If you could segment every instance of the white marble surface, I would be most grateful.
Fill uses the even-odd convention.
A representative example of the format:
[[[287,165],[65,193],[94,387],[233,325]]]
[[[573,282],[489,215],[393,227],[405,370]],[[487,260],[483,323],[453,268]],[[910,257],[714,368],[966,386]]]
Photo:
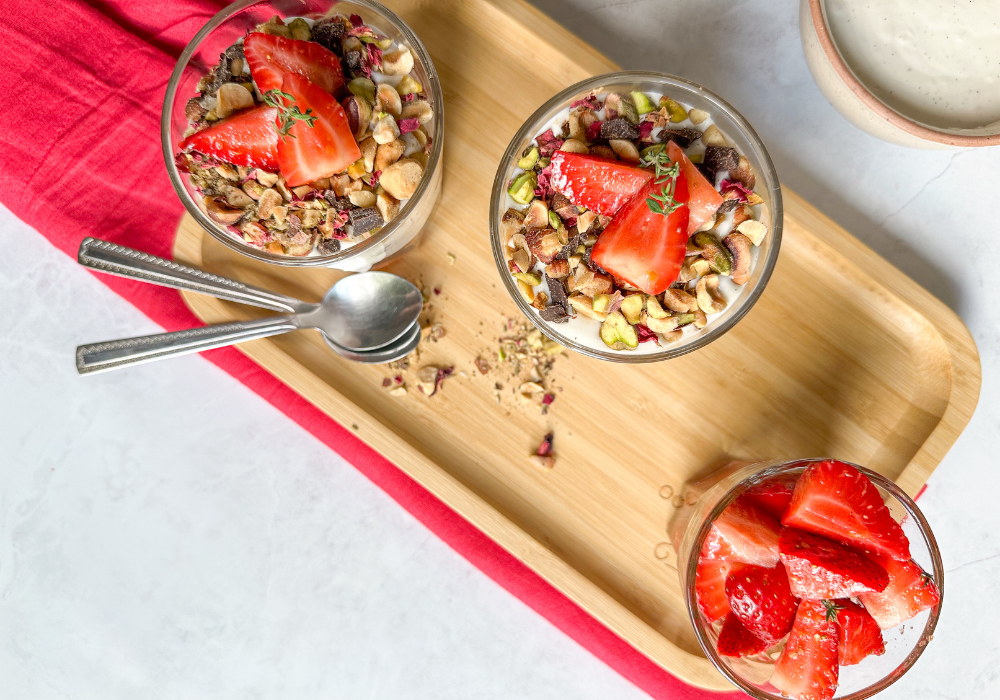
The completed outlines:
[[[0,212],[0,476],[0,696],[7,698],[428,698],[644,698],[643,694],[452,552],[356,471],[251,392],[201,358],[191,357],[80,380],[73,370],[72,349],[78,342],[155,331],[156,326],[4,210]],[[1000,697],[1000,612],[991,591],[1000,575],[1000,540],[995,533],[996,498],[1000,492],[1000,305],[988,294],[996,270],[1000,190],[994,185],[1000,151],[917,152],[883,144],[854,129],[827,104],[812,83],[798,44],[797,1],[538,0],[538,5],[626,67],[658,69],[689,77],[724,95],[751,120],[769,146],[782,179],[957,310],[974,334],[983,359],[983,397],[970,425],[933,477],[921,503],[941,542],[948,574],[945,611],[936,638],[913,671],[881,697],[915,700]]]

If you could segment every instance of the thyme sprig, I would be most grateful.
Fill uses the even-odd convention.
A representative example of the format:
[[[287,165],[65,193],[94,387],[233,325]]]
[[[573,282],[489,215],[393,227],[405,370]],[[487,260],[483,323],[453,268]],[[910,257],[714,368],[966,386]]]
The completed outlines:
[[[264,92],[262,97],[266,104],[279,110],[278,121],[275,127],[279,136],[284,140],[286,136],[297,137],[289,132],[293,125],[298,121],[304,121],[308,127],[313,127],[317,116],[312,115],[312,109],[308,109],[303,114],[295,102],[295,96],[277,89]]]
[[[838,611],[843,610],[843,606],[837,604],[831,600],[823,600],[822,603],[825,609],[825,619],[829,621],[832,620],[836,620]]]
[[[651,166],[654,168],[654,185],[664,185],[659,194],[651,194],[646,201],[648,208],[655,213],[668,216],[684,205],[675,199],[676,181],[679,174],[679,164],[672,162],[664,149],[660,149],[655,152],[651,152],[640,161],[640,166],[647,168]]]

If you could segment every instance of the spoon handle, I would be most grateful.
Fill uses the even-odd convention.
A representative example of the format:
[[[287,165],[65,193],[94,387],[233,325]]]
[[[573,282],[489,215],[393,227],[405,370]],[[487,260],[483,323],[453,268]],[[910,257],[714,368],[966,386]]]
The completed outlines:
[[[226,346],[247,341],[285,333],[299,328],[295,316],[283,315],[243,321],[212,325],[194,329],[104,342],[79,346],[76,351],[76,366],[79,374],[90,374],[148,362],[168,357],[182,355]]]
[[[148,282],[167,287],[200,293],[235,302],[293,314],[311,305],[298,299],[278,293],[269,291],[99,239],[88,237],[82,241],[78,254],[78,262],[85,267],[109,274]]]

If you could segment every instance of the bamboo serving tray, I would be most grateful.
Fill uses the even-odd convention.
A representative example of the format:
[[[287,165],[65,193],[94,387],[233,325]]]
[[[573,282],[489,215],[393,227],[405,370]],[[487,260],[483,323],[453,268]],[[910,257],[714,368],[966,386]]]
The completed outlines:
[[[529,403],[495,402],[493,377],[478,375],[472,361],[487,349],[495,349],[501,321],[520,316],[497,276],[487,231],[490,190],[500,156],[524,119],[554,93],[586,77],[619,68],[548,18],[519,0],[397,0],[388,4],[415,30],[430,51],[444,86],[446,110],[443,195],[417,250],[386,269],[442,290],[433,303],[448,334],[437,343],[423,343],[420,364],[453,365],[468,376],[453,376],[431,399],[412,389],[404,398],[392,397],[381,385],[390,370],[348,362],[331,353],[316,332],[303,332],[242,344],[240,349],[339,423],[355,427],[358,436],[633,646],[684,681],[709,689],[731,688],[700,652],[685,612],[666,526],[685,481],[724,459],[834,456],[866,465],[896,480],[911,496],[919,490],[970,419],[979,394],[980,368],[976,346],[959,318],[934,297],[786,188],[783,248],[772,279],[758,304],[733,330],[704,349],[671,361],[634,366],[608,363],[573,354],[558,359],[553,374],[563,388],[546,416]],[[228,250],[184,217],[173,249],[177,261],[314,301],[343,273],[319,269],[297,270],[258,263]],[[256,310],[185,292],[185,301],[199,318],[211,323],[252,317]],[[542,471],[526,458],[550,429],[555,433],[556,467]]]

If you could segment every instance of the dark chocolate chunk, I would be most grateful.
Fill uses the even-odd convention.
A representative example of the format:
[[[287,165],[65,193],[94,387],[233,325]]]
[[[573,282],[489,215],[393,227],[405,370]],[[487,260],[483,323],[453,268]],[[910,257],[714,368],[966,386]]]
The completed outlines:
[[[353,227],[353,231],[355,235],[366,232],[383,225],[383,221],[380,212],[374,207],[351,209],[349,213],[350,218],[350,222]]]
[[[185,106],[185,117],[192,122],[198,122],[208,111],[201,105],[199,97],[193,97],[188,100]]]
[[[567,292],[562,280],[552,278],[545,274],[545,279],[547,283],[549,291],[549,296],[551,304],[557,305],[562,307],[568,311],[569,305]]]
[[[346,29],[344,23],[339,19],[329,19],[314,23],[312,30],[312,40],[322,45],[328,49],[339,55],[341,52],[341,42]]]
[[[562,323],[570,321],[570,317],[567,311],[563,306],[554,304],[546,307],[540,313],[541,318],[546,321],[552,323]]]
[[[338,198],[334,190],[325,190],[323,194],[324,199],[328,202],[333,209],[337,211],[343,211],[352,209],[354,206],[347,197],[342,197]]]
[[[739,164],[739,155],[735,148],[725,147],[709,146],[706,150],[704,156],[703,163],[713,174],[723,170],[727,171],[737,169]],[[709,179],[714,182],[714,177]]]
[[[360,51],[355,50],[346,52],[344,60],[348,69],[353,73],[360,73],[362,69],[362,57]]]
[[[318,252],[325,254],[332,254],[340,251],[341,245],[340,241],[331,237],[330,239],[321,240],[318,246]]]
[[[630,123],[627,119],[621,117],[601,123],[600,136],[605,139],[631,140],[635,140],[639,138],[640,134],[639,128]]]
[[[579,232],[575,224],[567,228],[568,242],[555,257],[557,259],[565,259],[574,254],[579,245],[581,245],[587,240],[587,234]]]
[[[701,138],[704,133],[692,128],[682,128],[680,129],[665,129],[660,132],[658,137],[661,142],[675,141],[680,148],[687,148],[692,142]]]

